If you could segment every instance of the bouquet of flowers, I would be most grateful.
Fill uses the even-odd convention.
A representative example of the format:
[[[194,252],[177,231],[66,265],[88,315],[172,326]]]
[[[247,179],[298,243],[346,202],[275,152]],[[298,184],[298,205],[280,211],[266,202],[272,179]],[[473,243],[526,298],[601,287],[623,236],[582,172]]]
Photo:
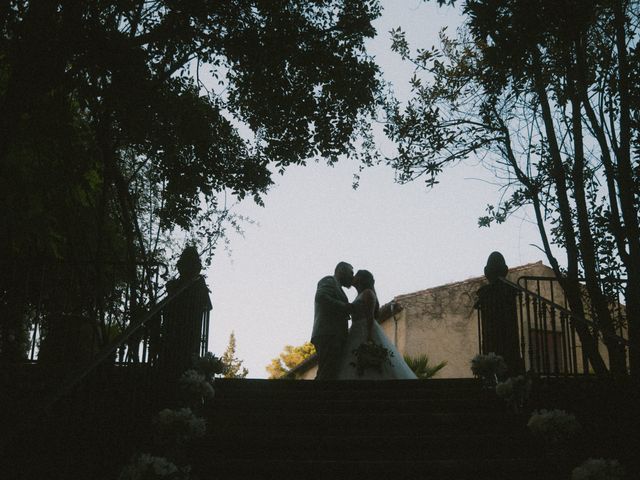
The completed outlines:
[[[625,477],[625,472],[623,468],[617,460],[607,460],[602,458],[596,459],[590,458],[577,467],[572,471],[571,480],[623,480]]]
[[[471,369],[473,374],[482,378],[493,381],[494,379],[497,383],[497,377],[503,375],[507,370],[507,366],[502,356],[497,355],[492,352],[486,355],[480,354],[476,355],[471,361]]]
[[[358,348],[354,349],[352,352],[356,358],[356,362],[351,362],[351,365],[356,368],[358,375],[362,376],[366,369],[373,369],[381,374],[383,364],[387,363],[392,366],[390,358],[393,356],[393,353],[379,344],[370,341],[361,344]]]
[[[575,416],[564,411],[555,409],[557,410],[542,410],[533,412],[527,424],[527,426],[533,435],[540,438],[553,445],[557,445],[567,440],[576,434],[580,430],[580,425],[576,419]]]

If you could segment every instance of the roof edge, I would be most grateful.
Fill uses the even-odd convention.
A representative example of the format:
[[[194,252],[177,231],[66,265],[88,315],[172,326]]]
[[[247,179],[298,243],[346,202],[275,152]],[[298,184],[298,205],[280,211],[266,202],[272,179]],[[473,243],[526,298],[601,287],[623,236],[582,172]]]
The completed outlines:
[[[398,295],[394,297],[394,301],[412,297],[440,289],[449,288],[468,283],[474,283],[485,279],[484,275],[481,276],[471,277],[464,280],[440,285],[417,291]],[[526,269],[538,265],[547,267],[546,266],[541,259],[539,261],[526,264],[510,268],[507,272],[511,273]]]

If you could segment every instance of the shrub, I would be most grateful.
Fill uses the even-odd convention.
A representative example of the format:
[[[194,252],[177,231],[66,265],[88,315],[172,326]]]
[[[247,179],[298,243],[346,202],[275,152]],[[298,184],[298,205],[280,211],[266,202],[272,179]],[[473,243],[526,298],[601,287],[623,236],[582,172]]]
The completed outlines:
[[[445,360],[435,365],[430,365],[428,356],[425,354],[421,355],[416,357],[412,357],[407,355],[403,356],[405,361],[409,367],[416,375],[420,379],[428,379],[433,377],[443,368],[448,364]]]

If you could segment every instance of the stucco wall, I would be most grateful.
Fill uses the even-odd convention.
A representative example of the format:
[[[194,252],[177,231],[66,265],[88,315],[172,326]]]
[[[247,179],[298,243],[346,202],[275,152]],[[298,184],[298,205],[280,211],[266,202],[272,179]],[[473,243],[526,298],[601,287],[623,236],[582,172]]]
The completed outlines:
[[[445,378],[462,378],[471,376],[468,363],[477,349],[477,326],[475,310],[473,309],[475,292],[478,288],[476,284],[462,284],[432,289],[421,294],[403,298],[399,300],[403,307],[406,320],[406,342],[401,351],[405,354],[412,356],[427,354],[432,365],[446,360],[447,366],[439,372],[438,377]]]
[[[381,327],[386,336],[391,340],[401,353],[404,353],[406,346],[406,339],[407,335],[406,330],[406,311],[402,311],[395,314],[381,323]]]
[[[301,375],[296,376],[296,379],[303,380],[314,380],[317,372],[317,365],[315,365],[304,371]]]

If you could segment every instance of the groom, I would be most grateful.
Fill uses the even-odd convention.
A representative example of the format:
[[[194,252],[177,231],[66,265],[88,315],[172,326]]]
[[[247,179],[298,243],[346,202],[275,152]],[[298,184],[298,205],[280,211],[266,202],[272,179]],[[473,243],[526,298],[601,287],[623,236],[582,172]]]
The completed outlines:
[[[314,307],[314,322],[311,340],[316,349],[318,361],[318,368],[316,380],[332,380],[337,378],[340,356],[347,337],[349,316],[353,309],[341,287],[351,288],[354,274],[352,266],[345,262],[339,262],[335,268],[334,275],[324,277],[318,282]]]

